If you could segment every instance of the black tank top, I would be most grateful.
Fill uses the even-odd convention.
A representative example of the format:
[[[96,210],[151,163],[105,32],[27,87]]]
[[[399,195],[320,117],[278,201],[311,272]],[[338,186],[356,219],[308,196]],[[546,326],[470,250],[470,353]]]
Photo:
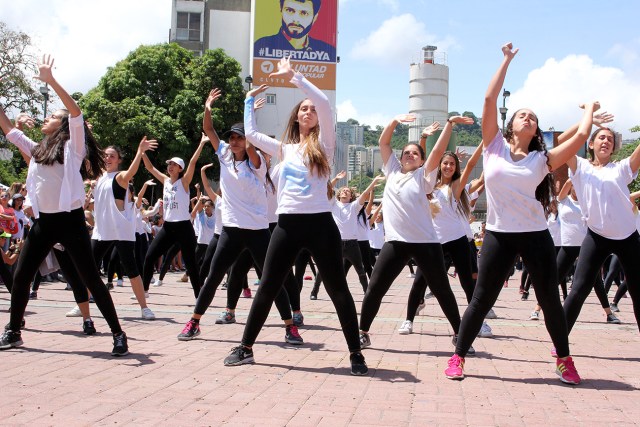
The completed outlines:
[[[113,194],[115,200],[120,200],[124,201],[126,196],[126,189],[119,185],[117,181],[115,176],[114,176],[112,184],[112,188]]]

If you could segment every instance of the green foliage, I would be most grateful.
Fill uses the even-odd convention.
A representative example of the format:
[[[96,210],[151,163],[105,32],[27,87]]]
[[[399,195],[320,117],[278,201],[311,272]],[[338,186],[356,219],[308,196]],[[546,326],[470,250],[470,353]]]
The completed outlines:
[[[158,140],[159,146],[156,153],[148,154],[158,169],[164,170],[164,161],[176,155],[188,162],[201,138],[204,102],[210,90],[215,87],[221,88],[223,95],[215,104],[212,115],[213,123],[219,134],[231,127],[233,123],[243,121],[244,91],[239,74],[241,68],[240,64],[220,49],[206,51],[202,57],[194,57],[191,52],[175,44],[161,44],[150,46],[141,46],[108,70],[97,86],[82,97],[80,103],[86,118],[94,125],[93,131],[102,146],[117,145],[122,149],[126,158],[132,159],[143,136]],[[199,164],[211,163],[214,156],[210,144],[203,152]],[[142,169],[136,178],[137,188],[151,176]],[[219,174],[218,164],[214,161],[214,178]]]
[[[620,150],[612,156],[614,161],[621,160],[625,158],[630,156],[638,145],[640,144],[640,140],[637,140],[636,142],[622,146]],[[640,177],[638,177],[629,184],[629,188],[630,192],[640,191]],[[637,127],[631,129],[632,132],[636,132],[633,129],[639,128]]]

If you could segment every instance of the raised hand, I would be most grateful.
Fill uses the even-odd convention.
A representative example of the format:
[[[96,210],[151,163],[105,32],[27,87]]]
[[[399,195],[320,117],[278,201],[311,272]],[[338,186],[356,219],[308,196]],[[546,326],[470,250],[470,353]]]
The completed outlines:
[[[264,98],[259,98],[255,100],[254,105],[254,111],[257,110],[261,109],[266,103],[266,99]]]
[[[265,91],[269,88],[269,86],[265,84],[261,84],[261,85],[247,92],[246,98],[247,97],[255,97],[261,93]]]
[[[20,130],[21,130],[25,127],[32,129],[35,125],[35,119],[34,119],[26,113],[21,113],[16,117],[15,124],[16,128]]]
[[[425,137],[425,138],[432,135],[439,129],[440,125],[440,123],[436,121],[437,122],[434,122],[430,125],[424,128],[421,133],[421,136]]]
[[[209,142],[209,139],[207,135],[203,132],[201,134],[201,138],[200,142],[201,144],[204,143]]]
[[[471,155],[465,151],[461,149],[459,148],[461,147],[456,147],[456,151],[455,153],[456,155],[459,159],[462,162],[471,157]]]
[[[393,119],[401,123],[410,123],[415,121],[416,119],[416,115],[414,114],[402,114],[395,116]]]
[[[155,186],[156,184],[156,182],[152,179],[149,180],[144,183],[144,186]]]
[[[138,150],[143,153],[149,150],[150,150],[154,151],[158,146],[157,140],[148,140],[146,136],[144,136],[141,141],[139,145]]]
[[[614,119],[614,115],[609,113],[605,111],[600,112],[593,115],[593,124],[598,127],[603,128],[607,128],[604,124],[612,122]]]
[[[459,116],[451,116],[453,117],[449,117],[448,121],[452,123],[459,124],[467,124],[465,125],[473,124],[474,122],[473,118],[469,117]]]
[[[45,83],[51,84],[56,81],[53,76],[52,71],[54,60],[49,54],[45,54],[42,58],[38,63],[39,74],[35,76],[35,78]]]
[[[275,72],[270,74],[269,77],[281,76],[289,79],[293,78],[295,73],[291,65],[290,58],[288,57],[283,57],[278,63],[278,70]]]
[[[510,60],[512,60],[518,52],[520,48],[513,49],[513,44],[510,42],[502,46],[502,51],[505,57],[509,59]]]
[[[205,170],[213,166],[213,163],[208,163],[210,164],[207,164],[201,167],[201,170]]]
[[[346,171],[343,170],[336,174],[335,178],[338,180],[340,180],[346,177]]]
[[[205,103],[205,109],[209,110],[210,111],[212,107],[212,105],[218,98],[222,96],[222,92],[219,88],[215,88],[210,91],[210,92]]]

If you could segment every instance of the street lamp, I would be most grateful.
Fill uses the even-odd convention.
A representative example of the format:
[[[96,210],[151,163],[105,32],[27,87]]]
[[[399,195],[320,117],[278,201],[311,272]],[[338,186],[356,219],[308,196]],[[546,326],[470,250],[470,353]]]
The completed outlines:
[[[47,116],[47,103],[49,99],[49,93],[50,91],[48,87],[48,84],[44,83],[46,84],[42,86],[40,86],[39,90],[42,95],[44,99],[44,118],[48,117]]]
[[[253,79],[250,75],[246,77],[244,81],[247,83],[248,87],[247,91],[251,90],[251,84],[253,83]]]
[[[503,88],[503,95],[502,93],[503,99],[503,106],[499,108],[500,114],[501,114],[502,124],[502,131],[504,134],[505,130],[505,125],[506,117],[508,109],[506,107],[506,98],[510,96],[510,92]]]

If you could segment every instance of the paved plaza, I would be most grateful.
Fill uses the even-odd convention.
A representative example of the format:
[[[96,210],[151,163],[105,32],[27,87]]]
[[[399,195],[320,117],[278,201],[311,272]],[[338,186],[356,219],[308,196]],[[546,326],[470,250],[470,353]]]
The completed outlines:
[[[275,306],[253,349],[257,364],[226,368],[222,362],[229,350],[239,342],[252,299],[239,299],[236,325],[215,325],[215,321],[226,301],[226,291],[220,289],[201,323],[202,335],[192,342],[180,342],[175,338],[191,315],[194,301],[190,285],[178,281],[179,274],[168,274],[163,287],[152,287],[149,303],[158,320],[140,321],[140,311],[131,299],[129,284],[111,291],[123,326],[128,335],[131,354],[121,359],[110,356],[113,338],[95,306],[91,305],[98,334],[84,337],[80,318],[65,318],[74,297],[61,283],[42,283],[38,300],[30,301],[23,333],[24,347],[1,352],[0,425],[240,425],[244,426],[441,425],[629,425],[640,422],[640,406],[636,406],[640,385],[640,340],[629,299],[620,300],[622,325],[608,325],[594,295],[589,297],[570,338],[574,360],[584,383],[576,387],[563,385],[556,376],[550,341],[543,322],[527,320],[535,302],[533,293],[529,302],[520,301],[518,274],[512,278],[494,307],[499,319],[489,321],[495,338],[478,338],[474,343],[476,357],[467,357],[464,381],[449,381],[442,375],[452,351],[451,329],[434,299],[427,300],[427,307],[416,319],[413,334],[402,336],[396,332],[403,320],[411,281],[406,268],[391,288],[371,329],[372,346],[363,351],[369,367],[369,377],[351,377],[348,351],[332,304],[323,289],[316,302],[308,299],[312,282],[306,280],[301,302],[306,324],[299,329],[306,343],[298,348],[284,343],[284,330]],[[359,311],[363,295],[353,270],[348,278]],[[8,295],[4,287],[0,294],[2,325],[8,321]],[[457,279],[450,279],[462,312],[467,305]]]

